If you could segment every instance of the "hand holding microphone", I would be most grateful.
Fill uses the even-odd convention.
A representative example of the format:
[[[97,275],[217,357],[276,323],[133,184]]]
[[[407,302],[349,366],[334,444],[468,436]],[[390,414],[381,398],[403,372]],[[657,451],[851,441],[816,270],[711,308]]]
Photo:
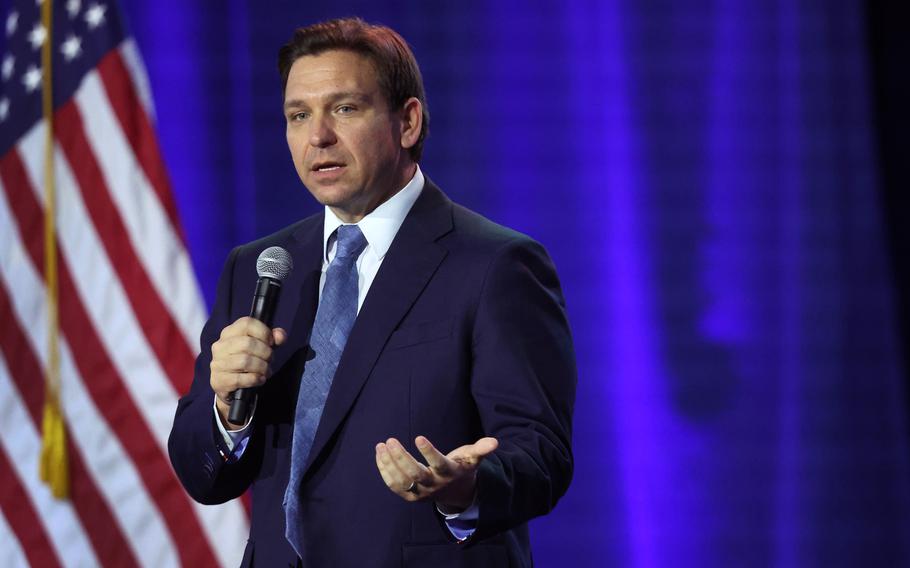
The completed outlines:
[[[263,384],[269,376],[269,364],[274,346],[280,345],[286,340],[286,332],[280,328],[270,329],[282,282],[294,267],[289,253],[281,247],[270,247],[261,253],[257,261],[258,280],[249,317],[240,318],[222,330],[219,340],[212,345],[210,383],[217,396],[217,408],[223,421],[238,426],[246,424],[255,399],[257,387]]]

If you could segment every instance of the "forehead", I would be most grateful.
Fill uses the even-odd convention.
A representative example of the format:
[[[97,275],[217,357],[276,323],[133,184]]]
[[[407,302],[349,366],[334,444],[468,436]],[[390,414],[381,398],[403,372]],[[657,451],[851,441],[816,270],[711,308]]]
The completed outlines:
[[[298,58],[290,68],[285,93],[285,99],[302,99],[326,97],[338,92],[359,92],[365,94],[371,94],[380,91],[375,67],[369,57],[352,51],[342,50],[331,50],[315,55],[308,55]]]

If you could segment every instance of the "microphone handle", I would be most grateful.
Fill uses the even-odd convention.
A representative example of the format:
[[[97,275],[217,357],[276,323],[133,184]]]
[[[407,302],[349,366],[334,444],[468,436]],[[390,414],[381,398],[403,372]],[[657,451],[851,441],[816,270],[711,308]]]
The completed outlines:
[[[261,321],[271,327],[281,287],[280,281],[265,276],[258,279],[250,313],[250,317]],[[233,424],[240,425],[244,424],[248,421],[250,412],[257,396],[257,387],[237,389],[234,393],[228,417],[228,421]]]

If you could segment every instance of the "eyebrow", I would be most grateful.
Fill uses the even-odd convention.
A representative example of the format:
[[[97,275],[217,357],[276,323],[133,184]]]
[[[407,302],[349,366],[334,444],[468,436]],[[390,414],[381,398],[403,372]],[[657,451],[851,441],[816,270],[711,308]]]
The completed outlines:
[[[361,102],[370,102],[373,98],[366,94],[360,92],[344,91],[340,92],[331,93],[325,97],[326,102],[331,103],[339,101],[337,100],[352,99]],[[285,101],[284,106],[285,110],[308,107],[309,105],[301,99],[292,99]]]

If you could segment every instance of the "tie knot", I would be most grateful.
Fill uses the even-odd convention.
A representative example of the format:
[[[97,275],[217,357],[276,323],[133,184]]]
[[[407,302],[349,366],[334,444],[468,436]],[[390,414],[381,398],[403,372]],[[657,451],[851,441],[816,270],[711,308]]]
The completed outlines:
[[[367,242],[358,225],[342,225],[337,228],[336,258],[358,257],[366,246]]]

